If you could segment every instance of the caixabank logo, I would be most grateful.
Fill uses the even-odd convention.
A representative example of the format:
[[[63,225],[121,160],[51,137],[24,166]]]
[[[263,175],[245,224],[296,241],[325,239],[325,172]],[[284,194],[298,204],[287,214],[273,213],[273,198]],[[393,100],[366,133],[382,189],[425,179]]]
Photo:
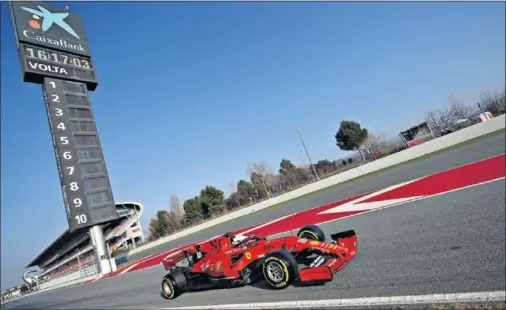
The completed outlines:
[[[80,39],[79,35],[77,34],[71,26],[64,21],[65,18],[69,16],[69,13],[55,13],[51,12],[38,4],[38,11],[27,7],[22,7],[20,8],[32,14],[33,19],[29,20],[28,23],[31,28],[37,30],[41,30],[45,32],[49,30],[53,24],[56,24],[68,33],[73,36],[77,39]],[[39,21],[42,17],[42,26]]]
[[[44,46],[50,48],[74,53],[86,56],[90,56],[86,37],[80,16],[72,14],[61,8],[57,8],[41,2],[11,2],[11,7],[14,24],[19,42]]]

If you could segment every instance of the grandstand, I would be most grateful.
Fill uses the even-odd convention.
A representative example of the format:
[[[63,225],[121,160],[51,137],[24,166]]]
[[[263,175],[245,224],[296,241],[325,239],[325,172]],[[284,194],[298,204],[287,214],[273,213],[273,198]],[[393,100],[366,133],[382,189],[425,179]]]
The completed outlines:
[[[98,272],[96,267],[93,249],[87,228],[74,231],[71,233],[67,230],[25,267],[30,268],[37,266],[43,271],[38,276],[40,289],[51,287],[66,282],[94,275]],[[144,207],[139,203],[135,202],[124,202],[116,204],[117,211],[119,216],[117,220],[102,224],[105,239],[111,251],[121,248],[121,249],[126,250],[133,248],[137,245],[144,242],[144,237],[140,222],[140,218],[143,212]]]

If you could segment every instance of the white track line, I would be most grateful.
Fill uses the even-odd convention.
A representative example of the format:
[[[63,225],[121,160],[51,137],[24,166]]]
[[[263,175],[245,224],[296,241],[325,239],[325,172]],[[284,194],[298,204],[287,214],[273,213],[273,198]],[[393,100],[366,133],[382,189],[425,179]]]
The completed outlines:
[[[414,197],[413,199],[395,204],[389,205],[381,208],[369,210],[364,212],[343,217],[322,222],[312,223],[319,225],[328,223],[349,218],[351,217],[358,216],[385,209],[398,206],[409,203],[415,202],[420,200],[427,199],[458,191],[468,189],[474,187],[479,186],[498,181],[505,179],[506,177],[502,177],[478,183],[463,187],[432,195],[423,196],[419,197]],[[270,237],[285,234],[293,230],[286,231],[271,235]]]
[[[113,277],[126,273],[138,265],[148,260],[153,259],[166,253],[159,253],[159,254],[148,256],[140,259],[136,262],[133,263],[126,268],[122,271]]]
[[[405,203],[406,201],[422,197],[424,196],[416,196],[404,198],[379,201],[364,203],[361,202],[380,195],[384,193],[392,191],[396,189],[408,185],[424,178],[418,178],[412,180],[396,184],[371,193],[348,202],[344,204],[339,205],[318,213],[319,214],[338,213],[343,212],[354,211],[358,211],[367,209],[374,210],[385,204],[389,205]],[[386,202],[392,202],[389,204]]]
[[[356,298],[352,299],[305,300],[301,301],[274,302],[258,303],[236,304],[209,305],[205,306],[171,307],[157,309],[274,309],[278,308],[287,309],[314,308],[356,307],[398,305],[407,305],[445,303],[493,302],[505,301],[506,291],[494,291],[492,292],[478,292],[470,293],[419,295],[405,296],[381,297]]]

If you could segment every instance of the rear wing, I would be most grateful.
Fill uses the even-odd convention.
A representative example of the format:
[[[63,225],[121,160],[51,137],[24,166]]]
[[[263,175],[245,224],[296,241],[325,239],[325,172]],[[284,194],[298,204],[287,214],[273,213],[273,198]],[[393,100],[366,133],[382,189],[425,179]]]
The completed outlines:
[[[174,254],[169,257],[166,257],[161,263],[165,269],[167,271],[175,268],[179,265],[191,265],[192,261],[192,257],[193,251],[189,248],[180,251]]]

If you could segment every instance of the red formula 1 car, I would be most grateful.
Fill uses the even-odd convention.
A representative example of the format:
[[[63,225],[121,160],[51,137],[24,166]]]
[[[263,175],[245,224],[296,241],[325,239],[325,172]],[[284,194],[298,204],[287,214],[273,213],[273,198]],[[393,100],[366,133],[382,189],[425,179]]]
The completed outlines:
[[[189,247],[161,262],[168,272],[162,279],[162,296],[166,299],[173,299],[185,292],[207,289],[233,287],[246,285],[264,279],[269,287],[275,289],[283,289],[292,284],[318,284],[333,280],[334,274],[346,266],[357,253],[357,238],[354,230],[347,231],[331,234],[332,241],[325,242],[325,233],[316,225],[306,225],[295,235],[268,240],[257,236],[251,236],[235,243],[236,237],[229,233],[203,244]]]

